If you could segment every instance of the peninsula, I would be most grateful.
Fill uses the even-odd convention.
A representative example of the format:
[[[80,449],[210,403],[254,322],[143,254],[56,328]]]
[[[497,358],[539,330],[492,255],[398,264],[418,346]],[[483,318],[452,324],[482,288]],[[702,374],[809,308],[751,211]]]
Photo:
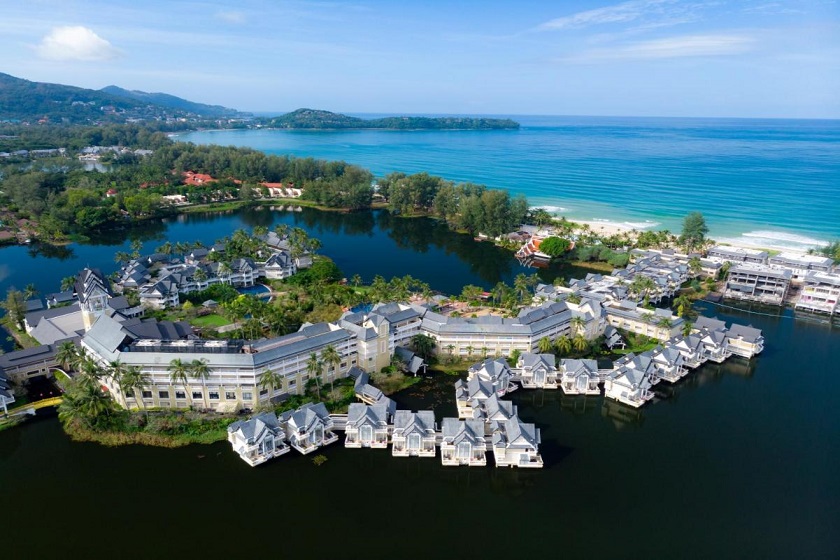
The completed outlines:
[[[364,119],[327,111],[302,108],[278,117],[265,120],[265,124],[270,127],[288,129],[379,129],[412,130],[424,129],[437,130],[491,130],[518,129],[520,124],[510,119],[459,117],[434,117],[406,116],[387,117],[374,119]]]

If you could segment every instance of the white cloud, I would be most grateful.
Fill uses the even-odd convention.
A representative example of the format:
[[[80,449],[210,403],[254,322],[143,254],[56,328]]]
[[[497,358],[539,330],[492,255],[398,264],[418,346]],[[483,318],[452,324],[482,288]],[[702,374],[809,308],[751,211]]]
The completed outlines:
[[[247,19],[245,13],[238,11],[221,11],[216,14],[216,18],[223,21],[228,23],[240,25],[246,23]]]
[[[719,56],[735,55],[750,50],[754,41],[751,37],[739,35],[688,35],[626,44],[608,49],[594,49],[563,59],[562,62],[581,63],[588,63],[617,60],[682,58],[686,57]]]
[[[559,30],[585,27],[602,24],[630,22],[641,18],[652,11],[661,12],[663,6],[674,4],[677,0],[633,0],[619,4],[581,12],[551,20],[540,25],[537,29],[544,30]]]
[[[53,28],[42,40],[36,48],[39,56],[48,60],[69,61],[101,61],[114,58],[121,53],[109,42],[90,29],[82,26],[62,26]]]

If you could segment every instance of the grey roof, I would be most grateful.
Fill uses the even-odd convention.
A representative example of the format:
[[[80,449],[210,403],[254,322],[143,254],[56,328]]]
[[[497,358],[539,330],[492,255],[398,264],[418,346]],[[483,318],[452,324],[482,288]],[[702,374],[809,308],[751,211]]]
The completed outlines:
[[[711,318],[703,316],[699,316],[694,323],[694,327],[697,329],[701,329],[705,328],[709,330],[725,330],[726,328],[725,322],[715,318]]]
[[[463,399],[467,400],[474,399],[485,399],[494,394],[495,392],[492,385],[489,381],[482,379],[481,377],[475,376],[467,381],[459,380],[455,385],[457,399]]]
[[[597,361],[592,359],[560,359],[560,368],[564,371],[564,375],[576,377],[579,375],[584,374],[597,377],[598,373],[598,368]]]
[[[76,303],[71,306],[57,307],[35,311],[26,314],[25,317],[26,322],[32,327],[36,326],[42,318],[53,318],[77,312],[81,309],[79,304]]]
[[[312,429],[316,423],[326,423],[329,419],[329,414],[324,403],[308,403],[293,411],[289,411],[281,416],[280,420],[286,422],[290,430],[297,431],[308,431]]]
[[[455,418],[444,418],[442,422],[442,436],[445,443],[456,444],[461,441],[466,440],[472,443],[484,443],[484,420],[474,419],[463,420]]]
[[[532,369],[542,365],[551,370],[555,369],[555,356],[551,354],[523,353],[520,357],[520,362],[522,369]]]
[[[280,431],[280,425],[277,416],[270,412],[266,412],[253,417],[247,420],[234,422],[228,428],[228,433],[238,433],[239,437],[246,440],[250,445],[260,440],[267,431],[272,433],[277,436]]]
[[[638,370],[632,367],[623,366],[610,374],[610,379],[618,384],[628,386],[634,389],[642,388],[646,389],[651,387],[650,380],[650,372]]]
[[[347,427],[353,426],[357,428],[364,424],[370,424],[377,427],[385,427],[388,423],[388,407],[386,403],[371,405],[360,403],[351,403],[348,408]]]
[[[39,298],[33,298],[27,300],[24,302],[25,306],[25,311],[30,312],[40,310],[45,308],[44,302]]]
[[[518,418],[514,418],[498,423],[494,432],[492,441],[495,447],[501,446],[505,447],[524,448],[536,450],[540,442],[540,430],[533,424],[522,423]]]
[[[415,413],[407,410],[397,410],[394,415],[394,432],[400,431],[406,434],[413,431],[419,431],[426,435],[434,435],[435,427],[435,419],[433,411],[420,411]]]
[[[489,358],[484,361],[470,366],[469,372],[480,375],[484,374],[490,377],[491,380],[496,380],[500,376],[506,373],[510,375],[510,368],[507,362],[502,358]]]
[[[728,330],[728,336],[735,338],[740,338],[745,341],[754,343],[762,338],[761,330],[753,328],[752,326],[745,326],[737,324],[733,324]]]
[[[421,358],[410,349],[403,347],[396,347],[395,350],[394,356],[406,365],[409,372],[416,375],[425,366],[425,362]]]
[[[484,401],[482,405],[485,413],[487,421],[500,421],[512,418],[517,414],[517,408],[512,401],[500,399],[495,393],[494,395]]]
[[[31,332],[30,335],[42,344],[51,344],[57,341],[82,335],[84,332],[84,322],[81,310],[74,313],[67,314],[51,318],[42,318]]]

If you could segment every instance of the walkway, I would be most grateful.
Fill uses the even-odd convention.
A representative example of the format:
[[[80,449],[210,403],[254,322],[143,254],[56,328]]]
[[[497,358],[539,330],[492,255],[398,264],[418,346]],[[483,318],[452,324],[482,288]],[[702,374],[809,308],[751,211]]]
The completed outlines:
[[[26,404],[9,411],[8,417],[12,417],[17,415],[26,414],[34,415],[37,410],[48,407],[58,406],[62,401],[62,397],[53,397]],[[1,409],[0,413],[2,413]]]

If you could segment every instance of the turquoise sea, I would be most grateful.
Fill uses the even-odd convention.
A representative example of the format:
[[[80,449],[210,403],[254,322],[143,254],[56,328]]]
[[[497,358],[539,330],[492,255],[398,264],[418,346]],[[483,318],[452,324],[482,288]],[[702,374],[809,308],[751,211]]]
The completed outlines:
[[[416,172],[425,171],[457,181],[472,181],[526,195],[532,204],[544,206],[571,219],[624,222],[639,228],[665,228],[679,232],[682,216],[695,209],[704,213],[715,239],[764,247],[805,249],[840,237],[840,121],[796,120],[510,116],[523,125],[518,131],[389,131],[378,130],[322,131],[247,130],[206,131],[184,134],[180,138],[191,142],[252,147],[270,153],[343,160],[369,168],[379,176],[394,171]]]

